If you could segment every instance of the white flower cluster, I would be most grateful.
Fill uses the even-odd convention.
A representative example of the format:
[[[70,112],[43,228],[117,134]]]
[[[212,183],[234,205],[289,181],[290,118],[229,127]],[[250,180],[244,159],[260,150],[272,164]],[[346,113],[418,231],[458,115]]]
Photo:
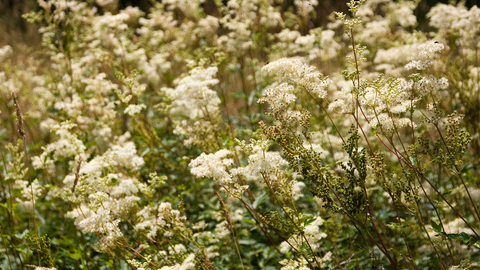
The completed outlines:
[[[137,202],[140,198],[136,195],[141,191],[146,194],[151,192],[148,186],[134,178],[123,174],[127,171],[137,172],[144,163],[143,159],[137,156],[135,146],[132,142],[128,142],[129,134],[117,138],[117,143],[110,148],[102,155],[96,156],[88,162],[80,163],[80,169],[78,175],[69,175],[64,178],[64,189],[55,191],[58,195],[80,205],[68,213],[66,217],[73,218],[78,229],[84,233],[96,233],[101,237],[95,248],[102,252],[110,252],[122,238],[123,234],[118,226],[129,213],[137,207]],[[115,173],[118,169],[123,173]],[[81,159],[86,160],[85,156]]]
[[[327,96],[326,88],[330,82],[329,78],[324,78],[322,74],[314,67],[303,63],[301,59],[297,57],[292,58],[283,58],[270,63],[263,67],[263,70],[270,74],[279,76],[280,80],[295,86],[299,86],[315,97],[324,98]]]
[[[198,178],[205,177],[209,177],[226,189],[226,193],[239,197],[248,186],[239,186],[234,177],[243,176],[249,181],[255,182],[256,185],[263,187],[269,185],[273,187],[283,194],[295,200],[303,196],[301,189],[304,185],[304,183],[287,178],[284,169],[288,164],[281,156],[279,152],[267,151],[268,145],[268,141],[264,140],[252,140],[251,144],[246,144],[239,141],[241,147],[248,155],[249,164],[244,167],[230,168],[234,163],[233,159],[226,157],[233,154],[229,150],[223,149],[211,154],[207,154],[203,153],[198,157],[190,162],[191,169],[191,173]],[[229,187],[228,184],[234,184],[235,190]]]
[[[380,71],[384,71],[386,75],[399,77],[404,69],[404,65],[416,59],[417,55],[418,44],[406,44],[397,47],[393,47],[386,49],[380,48],[376,54],[373,62],[376,64],[376,69]]]
[[[414,86],[418,89],[419,95],[421,97],[426,96],[430,94],[434,94],[441,89],[446,89],[449,85],[449,81],[444,76],[440,79],[439,79],[432,75],[428,75],[428,76],[423,77],[420,81],[416,82]]]
[[[183,115],[193,119],[203,118],[217,114],[219,110],[220,99],[218,98],[217,93],[210,88],[218,83],[219,79],[214,78],[218,70],[216,67],[202,68],[198,67],[191,70],[187,76],[175,81],[176,87],[175,89],[163,88],[162,90],[173,100],[172,104],[171,113]]]
[[[275,45],[280,49],[284,50],[293,54],[297,52],[302,50],[299,45],[305,45],[309,46],[310,44],[313,48],[313,41],[309,38],[302,37],[301,33],[295,30],[290,30],[292,29],[285,28],[277,34],[276,35],[279,41],[279,43]],[[298,43],[297,44],[296,40],[299,39]]]
[[[121,239],[123,235],[118,226],[121,220],[115,217],[110,213],[112,209],[117,203],[110,201],[106,198],[109,196],[100,192],[96,194],[92,194],[89,199],[93,201],[96,200],[100,201],[103,206],[95,211],[83,204],[72,211],[67,213],[66,217],[74,219],[76,227],[83,233],[98,233],[101,237],[96,247],[100,252],[108,252],[116,247],[116,241]],[[128,206],[124,204],[123,206]]]
[[[10,47],[12,46],[6,45],[0,48],[0,62],[3,62],[5,58],[6,58],[12,54],[13,52],[12,48]]]
[[[312,269],[309,266],[310,264],[312,265],[321,269],[325,268],[328,265],[326,264],[328,261],[332,261],[332,254],[331,252],[327,252],[324,256],[323,258],[315,256],[316,257],[312,258],[309,264],[305,258],[291,259],[285,259],[279,262],[279,263],[284,266],[279,269],[281,270],[308,270]]]
[[[179,211],[172,208],[171,204],[167,202],[163,202],[158,205],[154,207],[152,206],[146,206],[140,211],[137,214],[140,220],[135,226],[135,230],[140,231],[147,231],[147,236],[151,238],[155,238],[158,234],[159,231],[163,231],[163,236],[168,237],[172,236],[174,234],[173,229],[178,226],[183,226],[183,224],[186,220],[186,217],[181,215]]]
[[[299,31],[286,28],[275,35],[278,42],[272,46],[274,50],[271,59],[299,55],[308,55],[306,58],[310,61],[327,61],[337,56],[342,47],[335,39],[335,32],[332,30],[317,28],[311,29],[307,35],[303,36]]]
[[[232,177],[228,171],[228,167],[233,164],[233,159],[226,157],[232,154],[229,150],[223,149],[211,154],[207,154],[203,153],[198,157],[190,162],[189,166],[192,167],[190,172],[198,178],[204,177],[208,177],[212,179],[221,185],[225,184],[232,183]]]
[[[284,160],[281,156],[279,152],[267,151],[257,144],[251,149],[251,153],[248,157],[249,163],[246,167],[242,167],[237,169],[236,173],[246,176],[249,181],[254,181],[261,186],[265,186],[266,179],[261,175],[267,175],[270,182],[269,184],[274,184],[279,181],[283,178],[283,172],[280,168],[283,166],[287,166],[288,162]]]
[[[333,79],[335,87],[340,90],[335,91],[332,95],[332,99],[335,99],[329,103],[329,110],[334,111],[338,113],[350,113],[354,111],[354,104],[355,100],[352,97],[352,83],[345,80],[339,76],[335,76]]]
[[[272,110],[277,112],[284,111],[290,103],[295,101],[297,97],[292,93],[295,88],[287,83],[283,83],[275,87],[268,88],[264,90],[263,97],[258,100],[258,103],[268,103]]]
[[[335,32],[332,30],[323,30],[321,33],[320,41],[320,45],[321,49],[315,49],[317,48],[312,49],[311,53],[310,54],[310,60],[313,60],[311,56],[313,52],[320,57],[321,57],[321,60],[326,61],[333,59],[338,55],[342,47],[341,46],[334,38],[335,38]]]
[[[38,179],[36,179],[29,185],[28,181],[22,180],[16,180],[15,183],[14,187],[15,189],[19,189],[21,192],[21,198],[16,197],[16,200],[23,208],[24,209],[29,212],[34,212],[34,204],[40,196],[41,196],[44,189],[39,183]]]
[[[416,25],[417,21],[416,15],[414,13],[415,9],[416,9],[418,4],[414,2],[409,2],[403,1],[401,2],[388,2],[387,6],[386,8],[390,11],[386,18],[392,23],[397,23],[404,28],[412,27]]]
[[[298,8],[298,12],[303,18],[308,17],[309,13],[313,11],[316,5],[317,6],[318,5],[318,1],[316,0],[294,0],[294,5]]]
[[[267,140],[254,140],[252,139],[248,145],[243,141],[237,141],[242,149],[248,156],[249,163],[244,167],[240,167],[231,169],[232,175],[242,175],[249,181],[255,182],[256,185],[262,187],[271,186],[278,192],[294,200],[297,200],[304,195],[300,189],[306,185],[302,182],[296,180],[301,178],[301,176],[294,174],[291,179],[286,176],[286,167],[288,166],[288,162],[282,158],[279,152],[272,151],[268,151],[269,143]]]
[[[416,60],[412,61],[405,66],[406,70],[415,69],[420,70],[424,70],[431,66],[432,64],[432,58],[434,57],[435,53],[439,53],[440,52],[444,49],[444,45],[443,44],[436,41],[430,41],[428,42],[423,44],[418,47],[419,52],[420,51],[418,56],[420,60]]]
[[[309,270],[312,268],[308,267],[308,263],[305,258],[303,258],[296,260],[292,260],[284,259],[278,263],[282,264],[280,265],[284,265],[279,269],[282,270]]]
[[[233,54],[240,55],[246,50],[250,48],[253,44],[251,37],[252,33],[258,26],[258,22],[263,14],[268,16],[262,20],[267,23],[267,27],[272,27],[281,22],[281,16],[277,11],[270,9],[264,10],[259,14],[258,10],[259,8],[258,1],[252,0],[246,0],[242,1],[236,0],[229,0],[224,10],[224,16],[219,21],[221,25],[230,31],[230,32],[218,38],[217,43],[218,46]],[[272,21],[266,21],[267,18],[272,18]],[[268,14],[268,12],[272,12],[272,14]]]
[[[82,141],[78,139],[76,135],[69,131],[78,125],[68,122],[63,122],[59,124],[53,122],[53,123],[47,125],[49,129],[55,132],[59,137],[59,139],[43,148],[43,152],[40,156],[36,156],[32,158],[32,163],[35,169],[46,169],[50,171],[54,170],[54,162],[60,159],[73,157],[80,156],[85,159],[85,150],[86,148]]]
[[[478,19],[480,16],[480,8],[476,5],[472,5],[469,11],[463,4],[459,3],[457,6],[441,4],[439,4],[432,8],[427,15],[430,20],[429,25],[439,29],[439,34],[447,38],[452,37],[459,48],[460,53],[468,58],[477,56],[478,44],[480,41],[480,20]]]
[[[281,243],[280,247],[281,253],[287,253],[293,246],[297,250],[301,250],[302,247],[305,241],[307,241],[309,246],[314,250],[319,248],[319,241],[328,236],[323,232],[321,232],[319,227],[323,225],[324,221],[321,217],[317,217],[313,222],[309,224],[304,226],[303,231],[303,235],[299,234],[292,235],[288,240]]]
[[[370,126],[373,128],[379,127],[387,135],[393,134],[394,130],[403,127],[412,125],[410,118],[400,116],[404,113],[418,102],[419,98],[411,99],[411,94],[413,82],[402,79],[392,79],[378,89],[371,87],[365,89],[359,101],[363,108],[368,119],[370,119]]]
[[[195,269],[195,254],[189,254],[182,264],[177,264],[173,266],[165,266],[159,269],[162,270],[190,270]]]
[[[133,116],[141,112],[141,110],[146,108],[146,105],[142,104],[139,105],[131,104],[124,110],[124,113],[129,114],[127,115]]]
[[[133,142],[126,141],[130,136],[129,132],[119,137],[117,143],[113,145],[102,155],[94,158],[84,166],[82,166],[81,172],[86,174],[95,173],[101,173],[103,169],[99,166],[111,167],[120,166],[126,169],[134,171],[138,171],[144,163],[143,158],[139,157],[136,152],[136,148]]]
[[[161,88],[172,100],[170,108],[170,114],[174,117],[176,125],[174,133],[186,136],[187,140],[185,141],[186,145],[197,144],[202,144],[202,140],[205,142],[213,141],[216,137],[213,133],[218,120],[220,99],[217,94],[211,87],[219,83],[218,79],[214,78],[218,70],[215,66],[207,68],[196,67],[189,72],[189,74],[181,79],[175,81],[176,89],[166,88]],[[186,116],[189,120],[184,120]]]

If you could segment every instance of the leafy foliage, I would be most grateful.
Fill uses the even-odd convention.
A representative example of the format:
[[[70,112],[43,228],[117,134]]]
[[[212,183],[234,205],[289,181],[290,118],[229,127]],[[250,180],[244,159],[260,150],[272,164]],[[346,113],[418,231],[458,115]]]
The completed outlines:
[[[5,269],[201,269],[475,269],[480,263],[480,214],[477,203],[480,199],[479,60],[479,8],[438,4],[427,13],[428,25],[420,25],[415,15],[421,1],[352,1],[347,4],[350,13],[333,12],[328,23],[317,28],[313,23],[320,8],[317,0],[296,0],[290,5],[269,0],[227,1],[154,1],[148,13],[132,6],[122,9],[116,0],[78,1],[39,1],[40,9],[23,15],[26,21],[39,26],[42,43],[30,48],[13,43],[0,48],[0,251],[0,268]],[[428,26],[431,32],[420,31]]]

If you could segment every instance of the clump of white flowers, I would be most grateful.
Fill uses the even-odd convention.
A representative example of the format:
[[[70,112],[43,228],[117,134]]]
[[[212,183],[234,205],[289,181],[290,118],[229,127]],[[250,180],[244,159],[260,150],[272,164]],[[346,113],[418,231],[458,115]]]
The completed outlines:
[[[413,69],[421,70],[425,70],[432,65],[432,59],[435,55],[435,54],[440,52],[444,49],[444,45],[441,43],[437,41],[430,41],[419,46],[418,49],[420,51],[418,56],[420,60],[414,60],[409,63],[404,67],[408,70]]]
[[[9,56],[13,53],[13,51],[11,47],[12,46],[6,45],[0,48],[0,61],[1,61],[5,60],[3,59]]]
[[[171,115],[175,117],[176,126],[174,133],[186,136],[185,144],[189,145],[196,144],[201,146],[213,142],[216,138],[215,131],[218,120],[220,100],[215,90],[210,89],[220,81],[214,77],[219,69],[215,67],[205,68],[197,67],[192,69],[189,73],[182,78],[175,81],[176,89],[168,88],[162,88],[162,90],[172,101],[170,108]]]
[[[78,155],[85,157],[84,154],[86,148],[82,141],[77,138],[70,130],[71,130],[77,126],[76,124],[67,121],[59,124],[52,124],[49,128],[59,137],[57,141],[46,146],[43,153],[39,157],[35,158],[36,169],[42,168],[44,163],[48,164],[52,158],[54,162],[55,161],[61,158],[66,158]],[[50,156],[52,155],[51,159]]]
[[[248,154],[248,165],[244,167],[238,168],[237,172],[240,174],[245,175],[249,180],[254,181],[259,185],[263,186],[266,185],[265,181],[268,181],[268,185],[280,180],[283,176],[283,172],[280,168],[287,166],[288,162],[284,160],[278,152],[268,151],[269,143],[267,140],[251,140],[251,144],[246,144],[244,141],[238,142],[243,151]],[[266,174],[269,180],[263,178]]]
[[[282,242],[280,246],[281,253],[287,253],[292,247],[296,250],[300,250],[304,244],[304,243],[308,245],[311,249],[318,249],[320,240],[328,236],[323,232],[321,232],[319,227],[323,225],[324,221],[321,217],[315,217],[314,221],[308,225],[304,225],[303,229],[303,233],[294,235],[290,237],[287,241]]]
[[[316,98],[325,98],[327,94],[325,89],[331,81],[319,72],[316,67],[305,64],[299,57],[295,57],[293,58],[283,58],[275,61],[264,66],[263,69],[269,74],[278,76],[280,80],[292,85],[295,87],[299,87],[311,94]]]
[[[38,47],[27,48],[8,39],[0,51],[0,142],[0,227],[15,237],[3,237],[0,269],[39,265],[36,269],[53,269],[53,263],[44,261],[50,251],[55,251],[55,265],[61,270],[79,256],[83,268],[121,268],[174,270],[252,268],[294,270],[374,267],[419,269],[473,267],[480,233],[474,223],[480,219],[477,203],[480,196],[477,157],[480,150],[479,82],[480,8],[438,4],[427,13],[432,32],[421,31],[427,23],[416,18],[419,1],[352,0],[347,4],[350,14],[336,13],[324,17],[324,3],[317,0],[274,1],[270,0],[187,1],[167,0],[152,4],[149,11],[134,7],[123,8],[118,0],[38,0],[41,11],[25,14],[26,21],[40,23]],[[61,235],[76,234],[81,237],[68,238]]]
[[[283,83],[277,86],[265,89],[262,98],[257,101],[260,103],[268,103],[272,110],[277,111],[284,111],[288,105],[293,102],[298,98],[293,93],[294,87],[287,83]]]
[[[195,269],[195,254],[189,254],[182,264],[176,264],[173,266],[165,266],[159,269],[162,270],[190,270]]]
[[[213,154],[207,154],[203,153],[198,157],[190,162],[189,166],[193,168],[189,171],[198,178],[204,177],[208,177],[220,184],[227,184],[233,181],[231,174],[227,171],[229,166],[233,165],[233,159],[226,157],[232,154],[229,150],[223,149]]]
[[[197,67],[190,71],[187,75],[182,78],[175,81],[176,86],[175,90],[167,88],[161,89],[172,99],[171,112],[173,115],[178,114],[186,116],[193,120],[196,119],[208,117],[212,117],[218,113],[220,101],[215,91],[210,88],[219,83],[219,80],[215,78],[218,68],[214,67],[205,68]]]
[[[183,226],[184,222],[186,221],[186,217],[182,215],[178,210],[173,209],[171,204],[167,202],[162,202],[155,207],[147,206],[137,213],[137,216],[140,218],[138,223],[135,225],[135,229],[139,231],[148,231],[147,236],[151,238],[155,238],[160,230],[162,232],[164,237],[169,237],[173,235],[175,227],[179,226]]]
[[[142,104],[139,105],[131,104],[124,110],[124,113],[129,114],[131,116],[133,116],[139,113],[144,109],[146,108],[146,105]]]

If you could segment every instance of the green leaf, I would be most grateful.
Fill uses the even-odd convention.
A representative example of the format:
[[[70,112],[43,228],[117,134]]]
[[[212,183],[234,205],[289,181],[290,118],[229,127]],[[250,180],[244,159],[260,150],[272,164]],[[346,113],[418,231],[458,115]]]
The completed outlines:
[[[250,224],[256,224],[256,222],[254,220],[246,218],[242,219],[242,222]]]
[[[440,233],[441,231],[441,226],[432,220],[431,221],[431,225],[434,231]]]
[[[400,225],[399,223],[392,222],[390,223],[393,227],[400,228],[405,228],[409,226],[405,221],[404,223]]]
[[[253,208],[256,209],[259,205],[263,203],[268,196],[268,195],[265,191],[264,193],[260,195],[260,196],[256,198],[255,202],[253,204]]]
[[[235,143],[233,140],[228,140],[225,145],[228,146],[232,147],[233,145],[234,147]]]
[[[256,92],[254,91],[252,91],[249,96],[248,101],[248,105],[251,106],[252,106],[253,102],[257,99],[255,99],[256,95]]]
[[[417,158],[415,156],[411,155],[410,157],[410,161],[412,164],[412,165],[416,166],[418,162],[417,163]]]
[[[79,260],[81,257],[82,256],[79,250],[76,250],[72,253],[66,250],[65,252],[68,256],[69,257],[73,259],[74,260]]]
[[[244,245],[252,245],[256,243],[257,242],[253,239],[242,239],[238,241],[239,244]]]
[[[247,95],[245,93],[241,92],[234,92],[233,95],[235,98],[239,98],[246,99],[247,97]]]
[[[98,258],[98,260],[108,265],[109,267],[110,265],[113,269],[114,263],[115,262],[111,259],[105,260],[107,259]]]
[[[459,235],[464,242],[464,243],[468,243],[471,237],[471,236],[465,233],[466,232],[461,232]]]
[[[474,246],[479,249],[480,249],[480,240],[478,241],[477,241],[472,245]]]
[[[307,217],[307,218],[304,222],[305,225],[308,225],[314,222],[317,218],[313,217]]]
[[[146,154],[150,152],[150,148],[146,148],[141,154],[140,156],[142,157],[146,155]]]

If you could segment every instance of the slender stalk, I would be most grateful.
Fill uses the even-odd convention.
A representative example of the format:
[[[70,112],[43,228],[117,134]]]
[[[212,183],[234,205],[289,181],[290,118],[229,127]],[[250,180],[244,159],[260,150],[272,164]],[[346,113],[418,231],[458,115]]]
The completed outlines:
[[[228,110],[227,105],[227,97],[224,90],[222,86],[220,86],[220,89],[222,94],[223,100],[224,110],[226,114],[227,120],[229,127],[231,140],[234,141],[235,139],[233,124],[231,121]],[[252,204],[255,200],[255,197],[253,193],[250,189],[247,189],[247,193]],[[237,167],[240,167],[240,159],[236,150],[234,150],[235,160]],[[243,186],[247,184],[245,180],[241,177],[239,175],[239,179]]]
[[[262,173],[262,177],[263,177],[265,181],[264,182],[266,183],[275,199],[279,204],[282,210],[292,223],[304,239],[311,252],[312,256],[315,260],[318,266],[319,265],[320,265],[318,261],[317,262],[317,257],[314,255],[315,253],[308,240],[304,234],[302,229],[298,227],[298,226],[294,220],[288,213],[282,205],[280,201],[277,197],[275,192],[272,187],[270,183],[270,179],[267,177],[269,176],[264,173]]]
[[[9,266],[11,270],[13,270],[11,261],[10,260],[10,255],[8,250],[8,246],[6,245],[8,245],[4,238],[5,233],[4,235],[3,231],[3,227],[0,223],[0,233],[1,239],[5,246],[6,255],[8,263]],[[18,268],[18,263],[17,266]],[[16,260],[15,261],[16,263]]]
[[[372,222],[373,228],[379,238],[381,245],[376,242],[376,241],[371,234],[367,231],[367,232],[371,238],[377,246],[387,257],[395,268],[396,264],[396,261],[391,258],[387,248],[386,247],[378,230],[373,220],[373,210],[371,207],[370,203],[368,203],[368,208],[370,216],[371,216],[370,220],[371,224]],[[320,173],[324,181],[337,199],[339,204],[341,205],[343,209],[346,209],[345,205],[343,205],[342,201],[339,196],[331,186],[323,174]],[[356,220],[355,218],[348,213],[344,212],[350,219],[360,225],[362,224]],[[295,154],[295,150],[294,149],[290,149],[286,146],[284,144],[284,150],[285,150],[293,154]],[[318,164],[314,163],[313,164],[309,164],[314,168],[316,168],[318,172],[320,172],[320,168],[318,168]],[[363,189],[367,200],[368,202],[368,194],[366,194],[366,190],[364,185]],[[298,145],[303,148],[303,147],[302,143]]]
[[[24,124],[23,115],[22,116],[22,111],[19,104],[17,99],[17,95],[12,90],[11,94],[13,98],[15,107],[16,109],[17,118],[18,132],[23,142],[25,157],[26,158],[28,154],[26,142],[26,133],[23,128]],[[28,180],[30,187],[32,207],[32,216],[34,225],[34,229],[36,242],[37,247],[37,254],[39,266],[41,267],[41,263],[40,254],[38,250],[40,250],[40,246],[38,234],[38,229],[36,220],[35,209],[35,203],[33,190],[33,186],[30,174],[29,175]]]
[[[439,265],[442,270],[445,269],[446,269],[446,267],[442,259],[442,258],[438,252],[438,251],[429,234],[426,228],[423,218],[418,202],[415,199],[415,204],[417,207],[418,214],[418,218],[420,221],[422,225],[422,227],[431,245],[434,250],[439,262]],[[414,195],[416,195],[416,194],[415,190],[411,187],[411,190]],[[454,266],[455,264],[455,260],[454,262],[453,256],[451,256],[453,263]],[[450,255],[452,255],[451,252]]]
[[[449,206],[462,220],[472,231],[479,239],[480,237],[477,233],[473,228],[465,219],[451,204],[438,190],[431,182],[428,178],[409,162],[408,162],[397,154],[396,151],[394,151],[384,143],[380,136],[376,134],[377,137],[386,148],[392,153],[400,160],[424,179],[427,181],[427,182],[435,191]],[[360,105],[360,109],[363,115],[367,122],[369,122],[368,119],[363,112],[363,111]]]
[[[433,203],[426,192],[417,174],[417,177],[416,177],[423,192],[428,201],[432,206],[439,220],[439,222],[443,231],[445,231],[445,229],[439,212],[437,208]],[[454,265],[456,264],[454,258],[453,254],[447,241],[447,247],[448,249]]]
[[[410,248],[404,232],[402,230],[402,236],[408,252],[410,258],[410,262],[412,266],[415,270],[418,270],[414,262]],[[402,226],[401,218],[400,217],[396,204],[394,197],[391,192],[390,190],[387,190],[388,193],[392,199],[393,204],[397,217],[400,227]]]
[[[480,215],[475,203],[472,198],[470,193],[463,179],[462,173],[461,172],[457,165],[455,164],[454,166],[457,173],[466,191],[472,205],[473,205],[474,211],[476,214],[476,218],[479,223],[480,221]],[[434,125],[448,153],[451,154],[450,150],[442,134],[439,129],[438,125],[436,124]]]
[[[230,230],[232,234],[234,241],[235,246],[237,253],[238,256],[242,266],[242,269],[245,269],[243,263],[242,259],[238,246],[237,241],[233,227],[232,223],[231,222],[229,214],[224,202],[223,201],[219,193],[215,190],[214,189],[215,194],[220,202],[221,205],[223,209],[224,213],[225,220],[227,221],[228,227]]]

